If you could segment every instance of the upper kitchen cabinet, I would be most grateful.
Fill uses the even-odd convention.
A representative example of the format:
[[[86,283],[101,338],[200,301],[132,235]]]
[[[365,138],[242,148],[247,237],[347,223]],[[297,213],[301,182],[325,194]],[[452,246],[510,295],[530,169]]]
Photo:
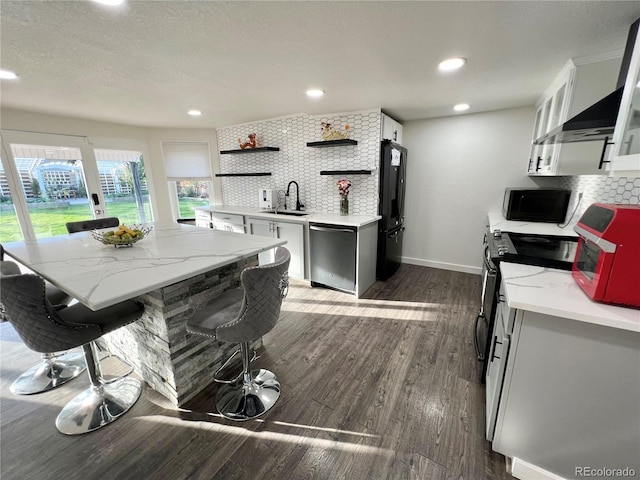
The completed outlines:
[[[566,143],[556,143],[549,140],[550,132],[562,125],[566,120],[573,117],[609,94],[614,90],[621,61],[619,57],[588,63],[576,63],[570,60],[542,96],[536,107],[532,147],[527,171],[529,175],[576,175],[603,174],[607,172],[601,169],[600,160],[604,144],[600,141],[586,141]]]
[[[403,126],[397,121],[387,115],[383,113],[381,116],[381,140],[390,140],[395,143],[402,145],[402,136]]]
[[[572,88],[576,66],[570,61],[559,74],[554,82],[545,92],[542,99],[536,107],[536,112],[533,136],[534,141],[562,123],[567,117],[569,98],[568,91]],[[539,145],[533,144],[527,172],[532,175],[553,175],[552,170],[556,156],[555,144],[547,144]]]
[[[621,176],[640,176],[640,31],[637,31],[636,37],[622,96],[621,104],[618,115],[613,136],[613,145],[609,159],[610,163],[609,170],[612,175]]]

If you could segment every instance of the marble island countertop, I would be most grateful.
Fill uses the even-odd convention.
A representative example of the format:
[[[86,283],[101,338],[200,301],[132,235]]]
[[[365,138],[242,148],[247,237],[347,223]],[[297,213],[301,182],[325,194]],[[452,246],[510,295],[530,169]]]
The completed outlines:
[[[516,221],[506,220],[501,212],[488,212],[488,218],[490,231],[500,230],[506,232],[544,235],[565,236],[577,237],[577,233],[569,226],[563,228],[554,223],[536,222]]]
[[[307,215],[291,215],[267,213],[271,210],[266,210],[256,207],[225,205],[219,204],[206,207],[198,207],[197,210],[240,215],[280,221],[299,223],[303,224],[308,223],[321,223],[335,225],[344,225],[357,227],[361,227],[371,223],[377,222],[382,217],[375,215],[348,215],[344,216],[337,214],[316,213],[309,211]]]
[[[566,271],[541,267],[501,262],[500,269],[505,286],[506,303],[511,307],[621,329],[640,332],[640,310],[636,309],[610,305],[592,301],[580,288],[575,282],[570,272]]]
[[[3,245],[8,255],[65,291],[93,310],[97,310],[151,291],[233,263],[286,243],[280,239],[207,229],[182,224],[157,222],[153,224],[153,230],[143,239],[130,248],[116,248],[111,245],[103,245],[93,238],[90,232],[85,232],[33,240],[7,243]]]

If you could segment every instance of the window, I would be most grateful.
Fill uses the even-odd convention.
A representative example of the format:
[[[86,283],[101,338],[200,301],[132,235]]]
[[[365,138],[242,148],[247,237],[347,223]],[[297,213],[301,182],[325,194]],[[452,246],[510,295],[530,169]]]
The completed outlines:
[[[137,151],[132,151],[108,149],[94,149],[96,159],[101,188],[105,201],[105,208],[108,216],[117,216],[122,223],[128,224],[135,223],[145,223],[153,220],[150,203],[150,199],[142,153]]]
[[[163,152],[166,176],[169,183],[173,213],[176,219],[195,218],[195,207],[207,206],[211,203],[209,199],[213,191],[213,180],[211,172],[210,149],[208,143],[198,142],[163,142]]]

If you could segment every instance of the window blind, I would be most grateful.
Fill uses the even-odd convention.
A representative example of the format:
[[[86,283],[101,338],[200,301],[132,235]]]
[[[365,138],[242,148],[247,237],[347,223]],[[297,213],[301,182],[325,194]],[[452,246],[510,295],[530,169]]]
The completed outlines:
[[[162,147],[167,180],[194,179],[211,180],[212,176],[210,162],[210,152],[208,143],[183,142],[163,142]]]

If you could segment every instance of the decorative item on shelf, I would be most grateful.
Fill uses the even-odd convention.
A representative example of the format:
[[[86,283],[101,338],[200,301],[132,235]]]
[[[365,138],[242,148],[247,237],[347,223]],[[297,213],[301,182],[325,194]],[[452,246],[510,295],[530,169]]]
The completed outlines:
[[[344,216],[349,215],[349,203],[348,199],[349,189],[353,183],[347,179],[342,179],[337,181],[340,197],[340,215]]]
[[[102,231],[92,230],[91,233],[93,238],[106,245],[113,245],[117,248],[130,247],[135,243],[141,240],[152,231],[153,227],[135,224],[128,227],[122,224],[116,230]]]
[[[253,148],[257,148],[261,146],[261,142],[256,133],[252,133],[248,135],[248,137],[249,141],[243,143],[241,139],[239,138],[238,137],[238,142],[241,149]]]
[[[325,122],[321,122],[321,132],[323,140],[327,141],[332,140],[340,140],[348,138],[350,127],[347,123],[344,127],[344,130],[339,130],[333,127],[331,123]]]

